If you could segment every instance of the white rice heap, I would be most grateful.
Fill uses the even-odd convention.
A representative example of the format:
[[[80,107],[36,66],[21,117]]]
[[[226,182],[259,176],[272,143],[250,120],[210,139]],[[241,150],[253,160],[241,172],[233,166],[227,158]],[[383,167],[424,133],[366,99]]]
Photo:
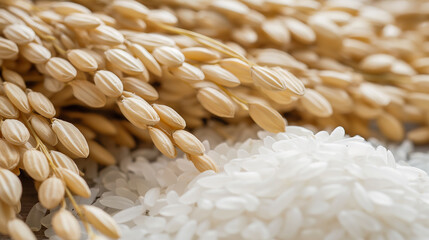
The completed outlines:
[[[324,131],[314,134],[303,127],[287,127],[286,133],[274,134],[258,132],[259,139],[251,139],[229,146],[224,142],[206,153],[216,160],[220,170],[218,174],[209,170],[200,174],[187,159],[168,160],[150,148],[132,151],[121,147],[116,153],[121,166],[111,166],[101,171],[95,180],[97,184],[92,190],[94,194],[92,201],[98,193],[99,198],[92,204],[107,210],[119,224],[124,239],[175,239],[179,240],[194,239],[255,239],[340,240],[349,239],[390,240],[424,240],[429,238],[429,178],[425,172],[417,168],[397,164],[392,153],[381,146],[375,148],[360,137],[345,137],[343,128],[337,128],[330,134]],[[43,224],[49,224],[49,215],[43,218]],[[46,235],[53,236],[52,229],[48,229]]]

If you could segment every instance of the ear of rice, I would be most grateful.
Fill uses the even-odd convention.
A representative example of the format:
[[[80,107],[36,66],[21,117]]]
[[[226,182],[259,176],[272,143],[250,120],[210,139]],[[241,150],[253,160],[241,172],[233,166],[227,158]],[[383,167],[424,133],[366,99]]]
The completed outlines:
[[[208,80],[226,87],[236,87],[240,85],[240,82],[238,78],[231,73],[225,69],[218,65],[202,65],[201,68],[205,76],[206,80]]]
[[[7,119],[5,120],[4,120],[1,126],[1,132],[4,138],[10,143],[16,145],[24,145],[28,141],[30,137],[30,133],[29,132],[25,125],[20,121],[13,119]]]
[[[235,106],[231,99],[227,96],[219,91],[213,88],[206,87],[199,90],[197,96],[198,101],[200,102],[205,109],[217,116],[223,117],[230,118],[234,117],[235,111]]]
[[[20,200],[22,193],[22,186],[20,181],[18,177],[14,174],[8,170],[4,169],[0,169],[0,200],[9,205],[10,206],[15,206]]]
[[[20,240],[36,240],[36,238],[34,234],[28,226],[21,220],[17,218],[16,218],[8,222],[8,231],[10,235],[13,239]]]
[[[18,47],[14,42],[4,38],[0,37],[0,53],[1,59],[12,59],[16,57],[19,51]]]
[[[136,78],[131,77],[127,77],[122,79],[125,91],[131,92],[144,99],[148,101],[153,101],[158,99],[159,95],[156,89],[150,84],[142,81]]]
[[[82,206],[81,206],[88,220],[96,229],[102,233],[107,236],[115,239],[120,237],[120,231],[116,224],[112,218],[112,217],[100,209],[96,207],[92,206],[84,205]]]
[[[31,109],[28,99],[25,93],[20,87],[15,84],[11,83],[4,83],[4,90],[8,98],[16,108],[17,108],[22,112],[26,113],[30,113]]]
[[[95,108],[99,108],[105,106],[106,102],[106,97],[96,86],[96,85],[88,81],[84,80],[75,80],[70,83],[70,84],[73,90],[73,95],[82,102],[87,105]]]
[[[60,203],[64,198],[65,191],[65,187],[63,181],[58,178],[54,177],[50,177],[43,181],[40,186],[38,190],[38,198],[42,206],[48,209],[52,209],[59,205]]]
[[[39,44],[32,42],[21,48],[21,54],[29,61],[35,64],[41,64],[47,62],[51,57],[51,52],[45,47],[40,44]]]
[[[71,212],[65,209],[61,209],[55,213],[52,218],[52,225],[55,232],[58,236],[64,239],[76,240],[80,239],[81,233],[80,227],[78,222]]]
[[[67,56],[68,60],[79,70],[85,72],[92,72],[98,69],[98,65],[97,61],[93,58],[91,54],[86,51],[78,49],[75,49],[68,51]]]
[[[154,144],[161,153],[170,158],[175,158],[177,154],[175,147],[172,142],[169,136],[166,134],[161,130],[157,128],[152,127],[148,127],[149,133],[150,136]]]
[[[180,67],[172,68],[169,69],[174,76],[183,81],[190,83],[200,82],[200,81],[204,80],[205,76],[203,72],[198,68],[187,63],[183,63]]]
[[[50,169],[48,161],[46,157],[42,152],[35,149],[26,150],[23,156],[23,165],[26,171],[34,180],[38,181],[42,181],[46,179],[49,175],[50,171]]]
[[[101,20],[95,16],[89,14],[77,13],[72,13],[64,18],[64,23],[69,26],[74,28],[83,29],[92,29],[97,27],[101,24]]]
[[[54,119],[52,123],[52,128],[61,143],[70,151],[74,154],[80,157],[84,158],[89,155],[89,148],[87,143],[84,137],[74,125],[68,122],[58,119]]]
[[[3,139],[0,139],[0,167],[2,168],[11,170],[17,166],[20,160],[20,155],[18,150],[15,146],[8,142]]]
[[[50,100],[43,94],[38,92],[29,92],[27,96],[28,97],[28,101],[31,107],[38,113],[43,116],[47,118],[52,118],[56,115],[56,111],[54,106]]]
[[[186,153],[190,154],[191,155],[203,155],[205,150],[204,145],[192,134],[187,131],[183,130],[177,130],[172,134],[175,145],[176,143],[180,149]]]
[[[94,82],[97,88],[105,95],[111,97],[119,97],[122,93],[124,89],[123,83],[121,81],[118,76],[111,72],[106,70],[100,70],[95,73],[94,78]]]
[[[162,46],[155,49],[152,53],[153,57],[161,64],[168,67],[177,67],[182,65],[185,60],[185,57],[182,52],[175,48],[170,47],[166,46]]]
[[[262,128],[267,131],[275,133],[282,132],[284,131],[286,126],[286,122],[279,112],[267,105],[258,103],[253,103],[249,104],[249,114],[252,119]]]
[[[9,99],[3,96],[0,96],[0,116],[4,117],[5,118],[16,118],[19,116],[19,112],[14,106]]]
[[[96,142],[92,140],[88,140],[88,144],[90,152],[89,157],[98,163],[102,164],[103,165],[111,165],[116,163],[116,160],[113,155],[102,146]]]
[[[58,167],[57,170],[61,177],[64,181],[68,189],[70,189],[73,193],[77,195],[86,198],[90,198],[91,194],[90,190],[85,180],[77,174],[70,170],[64,168]]]
[[[159,122],[160,119],[158,115],[151,105],[149,104],[143,99],[135,95],[131,94],[130,97],[126,97],[119,101],[118,100],[118,105],[121,111],[128,120],[136,126],[144,129],[147,125],[151,126]]]
[[[9,25],[5,28],[3,30],[4,35],[10,40],[16,43],[17,44],[26,44],[32,42],[34,39],[36,34],[33,30],[25,25],[21,24],[12,24],[10,25]]]

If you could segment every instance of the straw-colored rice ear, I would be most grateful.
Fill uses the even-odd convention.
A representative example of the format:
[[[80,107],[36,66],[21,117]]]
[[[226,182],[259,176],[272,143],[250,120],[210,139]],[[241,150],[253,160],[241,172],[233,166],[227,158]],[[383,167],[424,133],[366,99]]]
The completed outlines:
[[[133,1],[117,0],[119,1],[115,1],[110,5],[112,9],[121,14],[128,17],[133,18],[145,18],[149,12],[150,11],[147,7],[142,4],[138,2]]]
[[[21,88],[24,89],[26,88],[26,85],[24,80],[20,74],[14,71],[5,68],[4,67],[2,71],[2,75],[3,79],[7,82],[10,82],[15,84]]]
[[[105,70],[100,70],[95,73],[94,78],[94,82],[96,87],[105,95],[111,97],[119,97],[122,93],[124,89],[123,83],[121,81],[118,76],[117,76],[112,72]]]
[[[151,126],[157,124],[160,119],[158,115],[151,105],[141,98],[133,94],[129,94],[128,93],[129,97],[125,97],[118,101],[118,105],[121,111],[127,119],[137,127],[145,129],[147,125]]]
[[[21,48],[21,53],[24,57],[25,58],[32,63],[37,64],[41,64],[47,62],[51,57],[51,52],[45,47],[43,45],[32,42]]]
[[[91,192],[88,185],[84,179],[80,176],[72,171],[64,168],[57,168],[57,170],[61,177],[64,181],[68,189],[69,189],[75,194],[82,197],[87,198],[91,196]]]
[[[7,119],[5,120],[4,120],[1,126],[1,132],[4,138],[10,143],[16,145],[22,145],[26,143],[29,139],[30,138],[30,134],[26,126],[20,121],[13,119]]]
[[[254,83],[268,90],[275,90],[277,91],[284,90],[287,88],[283,78],[278,74],[274,71],[267,67],[253,66],[251,69],[251,75]]]
[[[17,240],[36,240],[36,238],[33,232],[32,231],[25,222],[20,219],[16,218],[8,222],[8,232],[12,239]]]
[[[253,83],[253,80],[251,74],[250,66],[246,63],[236,58],[227,58],[220,60],[219,65],[223,68],[227,70],[233,74],[239,79],[241,83],[245,83],[248,84]]]
[[[314,115],[320,117],[326,117],[330,116],[333,112],[332,107],[328,101],[321,95],[319,93],[312,89],[307,89],[306,92],[303,97],[300,98],[300,101],[305,110]]]
[[[135,94],[148,101],[153,101],[158,99],[159,97],[157,90],[150,84],[142,81],[136,78],[131,77],[127,77],[122,79],[123,84],[124,88],[125,91],[132,92]]]
[[[98,65],[97,61],[93,58],[91,54],[90,54],[86,51],[79,49],[74,49],[67,52],[67,57],[68,59],[73,65],[75,67],[79,70],[85,72],[92,72],[98,69]]]
[[[345,90],[337,88],[333,88],[326,86],[319,85],[321,86],[315,86],[315,90],[328,100],[332,107],[336,112],[343,113],[348,113],[353,111],[353,107],[354,103],[352,98],[350,96]]]
[[[58,141],[58,139],[56,135],[53,131],[51,127],[49,122],[43,117],[38,115],[34,115],[30,117],[30,123],[39,138],[44,142],[52,146],[56,145]]]
[[[6,118],[18,118],[19,114],[19,112],[14,106],[9,99],[3,96],[0,96],[0,116]]]
[[[25,152],[23,156],[23,164],[26,171],[34,180],[38,181],[42,181],[46,179],[49,175],[50,171],[50,169],[48,161],[46,157],[42,152],[35,149],[30,149],[26,151]]]
[[[6,94],[6,95],[12,104],[22,112],[25,113],[30,113],[31,111],[31,107],[28,101],[27,95],[25,93],[20,87],[15,84],[11,83],[4,83],[4,90]]]
[[[125,73],[132,75],[137,75],[143,72],[143,68],[145,68],[140,60],[136,59],[132,55],[125,51],[120,49],[110,49],[105,52],[106,59],[117,68]]]
[[[220,55],[219,53],[214,51],[207,48],[199,47],[189,47],[191,48],[187,48],[181,49],[182,52],[187,59],[189,59],[202,62],[212,62],[220,59]]]
[[[296,95],[300,96],[304,95],[305,91],[305,87],[303,83],[303,82],[290,72],[288,70],[278,67],[273,68],[273,69],[278,75],[284,79],[284,82],[287,88],[287,90]]]
[[[98,108],[105,106],[106,102],[107,101],[105,96],[94,84],[88,81],[82,80],[75,80],[70,83],[70,84],[73,90],[73,95],[82,102],[87,105],[91,107]]]
[[[178,79],[191,84],[197,82],[204,80],[205,76],[203,72],[198,68],[192,65],[185,62],[179,67],[171,68],[169,69],[174,76],[178,78]]]
[[[48,209],[52,209],[58,206],[64,198],[65,191],[65,187],[63,182],[61,179],[54,177],[50,177],[43,181],[39,187],[38,192],[38,198],[42,206]]]
[[[284,132],[286,127],[286,122],[285,120],[280,113],[271,107],[267,105],[259,103],[250,103],[249,106],[249,114],[250,116],[255,122],[257,124],[263,129],[273,133]]]
[[[16,57],[17,56],[19,51],[18,46],[14,42],[4,38],[0,37],[0,59],[12,59]]]
[[[72,13],[64,18],[64,23],[68,26],[73,27],[71,28],[86,29],[92,29],[97,27],[103,22],[98,18],[90,14],[74,13]]]
[[[395,57],[392,56],[387,54],[374,54],[365,58],[361,61],[359,66],[363,71],[371,73],[379,73],[388,72],[391,68],[391,67],[395,60]]]
[[[186,127],[186,123],[184,119],[175,110],[168,106],[164,105],[156,104],[152,104],[153,107],[160,117],[161,121],[162,121],[170,127],[177,130],[179,129],[183,129]]]
[[[191,133],[184,130],[177,130],[172,134],[174,142],[183,152],[193,155],[203,155],[205,151],[204,145],[192,134]]]
[[[105,25],[101,25],[89,31],[90,40],[97,44],[98,44],[114,46],[117,45],[124,43],[125,40],[123,35],[119,31],[112,27]]]
[[[52,9],[59,14],[67,16],[65,15],[67,15],[75,13],[83,13],[88,14],[92,12],[87,8],[77,3],[69,2],[54,2],[51,6]]]
[[[215,172],[218,172],[218,169],[215,162],[207,155],[205,154],[200,156],[194,155],[190,155],[188,154],[187,156],[188,158],[200,172],[211,170]]]
[[[315,33],[309,26],[294,18],[286,18],[284,22],[287,27],[289,30],[292,36],[292,38],[304,44],[310,44],[316,41],[316,35]]]
[[[150,136],[154,144],[161,153],[168,157],[172,159],[176,157],[177,153],[177,152],[169,136],[166,134],[161,130],[157,128],[152,127],[148,127],[149,133]]]
[[[38,92],[34,92],[32,91],[27,94],[27,95],[30,106],[38,113],[43,116],[47,118],[51,118],[55,116],[56,115],[56,111],[54,106],[50,100],[43,94]]]
[[[70,211],[67,210],[62,208],[55,213],[54,214],[52,218],[52,226],[56,234],[57,235],[63,239],[75,240],[79,240],[81,236],[81,231],[79,223],[77,220]]]
[[[213,88],[206,87],[199,90],[197,96],[197,98],[204,108],[213,114],[217,116],[223,117],[230,118],[234,117],[236,107],[230,98],[221,92]]]
[[[108,237],[116,239],[120,237],[120,230],[116,224],[112,217],[99,208],[98,208],[94,206],[85,205],[81,205],[81,207],[89,223],[90,223],[100,232]]]
[[[65,154],[61,152],[52,150],[50,153],[53,162],[56,167],[59,167],[67,169],[75,173],[75,174],[79,174],[79,169],[73,159],[70,158],[70,157]]]
[[[13,206],[17,204],[20,200],[22,193],[22,187],[21,183],[19,179],[15,174],[8,170],[0,168],[0,200],[4,202],[10,206]]]
[[[152,53],[153,57],[161,64],[168,67],[177,67],[182,65],[185,60],[185,57],[182,52],[175,48],[166,46],[162,46],[155,49]]]
[[[20,155],[18,149],[13,145],[9,143],[3,139],[0,139],[0,168],[8,169],[10,170],[16,167],[18,164],[20,160]]]
[[[162,72],[161,68],[159,64],[151,54],[143,47],[137,44],[133,43],[131,43],[128,47],[131,52],[137,57],[150,72],[159,77],[161,77],[162,73]]]
[[[240,81],[237,77],[227,70],[218,65],[204,65],[200,67],[205,76],[206,80],[208,80],[226,87],[236,87],[240,85]]]
[[[90,152],[89,157],[91,159],[95,161],[100,164],[105,165],[112,165],[116,163],[116,160],[114,156],[102,146],[96,142],[92,140],[88,140],[88,144]]]
[[[52,128],[61,143],[70,151],[74,154],[80,157],[85,158],[89,155],[89,148],[87,143],[84,137],[76,127],[72,124],[68,122],[58,119],[54,119],[52,123]]]
[[[27,26],[23,24],[12,24],[10,25],[9,25],[3,29],[3,34],[10,40],[16,43],[21,45],[26,44],[32,42],[35,38],[36,34],[35,33],[32,29]]]

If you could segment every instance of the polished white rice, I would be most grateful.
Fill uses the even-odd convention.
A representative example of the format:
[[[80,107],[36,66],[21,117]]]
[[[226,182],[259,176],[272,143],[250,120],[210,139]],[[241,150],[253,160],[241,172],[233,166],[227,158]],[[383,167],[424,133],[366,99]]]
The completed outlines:
[[[286,133],[274,134],[259,131],[257,139],[250,139],[231,145],[222,142],[207,153],[215,160],[220,169],[219,173],[208,171],[200,174],[187,159],[167,160],[152,149],[139,149],[132,152],[124,148],[117,149],[115,153],[121,161],[120,166],[113,166],[103,169],[95,179],[96,185],[93,189],[99,197],[93,204],[106,210],[119,224],[125,239],[304,239],[342,240],[347,239],[393,240],[418,240],[429,239],[429,179],[427,174],[420,169],[396,163],[393,153],[381,146],[375,147],[360,137],[345,137],[343,128],[337,128],[330,134],[324,131],[314,134],[303,127],[287,127]],[[208,147],[220,141],[219,136],[206,129],[196,134],[210,137],[204,144]],[[253,135],[255,131],[239,131],[245,140]],[[47,233],[53,240],[52,230],[48,228]],[[93,171],[90,166],[87,171]]]

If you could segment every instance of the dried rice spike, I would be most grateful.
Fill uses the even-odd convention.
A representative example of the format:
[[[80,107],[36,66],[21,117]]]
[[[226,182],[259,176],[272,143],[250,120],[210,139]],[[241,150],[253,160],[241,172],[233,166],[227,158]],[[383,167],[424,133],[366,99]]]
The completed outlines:
[[[41,64],[47,62],[51,57],[51,52],[45,47],[43,45],[31,42],[21,48],[21,52],[22,56],[30,62],[36,64]]]
[[[59,167],[60,168],[57,168],[58,173],[60,174],[66,185],[68,189],[69,189],[75,194],[82,197],[87,198],[91,196],[91,192],[85,180],[77,174],[72,171],[71,170]]]
[[[407,98],[409,102],[409,103],[425,111],[428,111],[429,109],[429,94],[412,92],[407,95]]]
[[[6,97],[2,96],[0,96],[0,116],[4,118],[18,118],[19,114],[19,112],[10,101]]]
[[[20,74],[14,71],[8,70],[10,69],[3,68],[2,71],[2,75],[4,80],[8,82],[10,82],[15,84],[23,89],[27,88],[24,80]]]
[[[145,18],[148,14],[150,10],[147,7],[140,3],[136,1],[135,1],[116,0],[109,6],[114,10],[122,15],[132,18]]]
[[[147,18],[148,21],[161,23],[169,25],[173,25],[177,24],[178,20],[176,16],[174,14],[167,10],[161,9],[151,9],[153,10],[149,11]]]
[[[105,95],[92,83],[88,81],[84,80],[75,80],[70,83],[73,91],[73,95],[79,100],[89,106],[95,108],[99,108],[105,106],[107,101]]]
[[[336,88],[332,88],[325,86],[320,85],[315,87],[315,90],[318,92],[329,101],[335,111],[341,113],[348,113],[353,111],[354,103],[352,99],[349,95],[345,90]]]
[[[377,107],[383,107],[388,105],[391,101],[391,99],[388,94],[384,93],[377,85],[369,83],[363,83],[359,86],[359,90],[362,96],[362,99],[367,103],[372,106]]]
[[[404,138],[405,132],[403,126],[400,121],[391,115],[387,113],[382,113],[377,119],[377,125],[380,130],[385,137],[390,140],[395,141],[400,141]]]
[[[70,151],[74,154],[82,158],[86,158],[89,154],[89,148],[87,143],[84,137],[74,125],[68,122],[58,119],[53,119],[52,128],[61,143]]]
[[[93,56],[88,52],[80,49],[74,49],[67,52],[67,57],[70,62],[79,70],[85,72],[92,72],[96,70],[97,70],[98,66],[97,62]]]
[[[187,155],[188,158],[200,172],[211,170],[215,172],[218,172],[218,169],[215,163],[208,155],[205,154],[200,156],[192,155]]]
[[[131,92],[135,94],[148,101],[153,101],[158,99],[159,97],[157,90],[150,84],[142,81],[136,78],[131,77],[127,77],[122,79],[123,84],[125,92],[126,91]]]
[[[332,115],[333,111],[332,107],[328,101],[321,95],[314,90],[312,89],[307,89],[306,92],[302,98],[300,98],[300,101],[305,110],[314,115],[320,117],[327,117],[331,115]]]
[[[4,138],[10,143],[16,145],[22,145],[26,143],[29,139],[30,138],[30,134],[28,130],[24,124],[20,121],[13,119],[8,119],[4,120],[1,126],[1,132]]]
[[[300,21],[294,18],[288,18],[283,21],[289,30],[291,34],[293,39],[301,43],[306,44],[310,44],[316,41],[316,35],[314,31],[308,26]]]
[[[116,160],[114,156],[102,146],[96,142],[92,140],[88,140],[88,144],[90,151],[90,153],[89,158],[92,159],[98,163],[104,165],[112,165],[116,163]]]
[[[38,115],[33,115],[30,117],[30,121],[31,125],[39,138],[45,143],[51,145],[49,146],[54,146],[58,143],[58,139],[56,135],[53,131],[51,127],[49,122],[43,117]]]
[[[359,67],[361,69],[366,72],[373,73],[381,73],[388,72],[391,68],[393,64],[395,61],[395,57],[392,56],[387,54],[374,54],[369,56],[368,56],[361,61]]]
[[[236,87],[240,85],[240,82],[238,78],[234,75],[225,69],[218,65],[202,65],[201,68],[205,76],[206,80],[208,80],[223,86],[228,87]]]
[[[185,60],[185,56],[182,53],[182,52],[175,48],[166,46],[161,46],[163,47],[157,47],[152,53],[153,57],[161,64],[168,67],[178,67],[182,65]]]
[[[76,77],[77,73],[77,71],[70,62],[65,59],[57,57],[52,57],[54,58],[49,59],[45,66],[46,71],[54,78],[59,81],[64,82],[68,82],[72,80]]]
[[[17,240],[36,240],[36,238],[34,234],[30,228],[28,227],[26,223],[21,220],[17,218],[14,219],[8,222],[8,232],[12,239]]]
[[[1,200],[10,206],[13,206],[17,204],[20,200],[22,193],[22,186],[20,181],[18,177],[10,171],[5,169],[0,169],[0,200]]]
[[[41,115],[47,118],[51,118],[55,116],[56,115],[56,111],[54,106],[50,100],[41,93],[30,91],[27,96],[29,103],[34,110]]]
[[[287,105],[292,103],[296,101],[297,99],[297,97],[289,91],[288,90],[280,91],[273,91],[260,88],[260,92],[261,90],[265,95],[267,97],[273,101],[279,104]]]
[[[227,58],[226,59],[222,59],[219,63],[221,67],[227,70],[236,76],[242,84],[243,83],[248,84],[253,83],[253,80],[251,74],[250,66],[246,63],[236,58]]]
[[[252,66],[251,71],[251,75],[254,83],[268,90],[273,90],[277,91],[286,90],[287,88],[285,83],[285,79],[282,77],[276,72],[269,68],[265,67],[256,66]]]
[[[84,29],[92,29],[97,27],[102,23],[100,19],[97,17],[93,15],[89,14],[76,13],[72,13],[64,18],[64,23],[68,26],[73,28]]]
[[[107,60],[117,68],[125,73],[132,75],[137,75],[143,72],[143,68],[144,68],[143,64],[137,59],[125,51],[120,49],[111,49],[104,52]]]
[[[132,123],[136,126],[140,128],[145,129],[147,125],[151,126],[157,124],[160,119],[156,111],[152,108],[150,104],[140,97],[136,95],[126,92],[123,93],[127,93],[122,99],[117,102],[118,106],[125,117]]]
[[[159,77],[163,76],[162,75],[162,71],[161,68],[159,64],[151,54],[143,47],[139,45],[134,43],[129,43],[128,48],[143,64],[150,72]]]
[[[12,83],[4,83],[4,90],[8,98],[16,108],[18,108],[21,112],[25,113],[29,113],[31,112],[31,108],[27,97],[24,91],[18,86]]]
[[[162,122],[163,122],[173,129],[177,130],[186,128],[186,123],[184,119],[175,110],[168,106],[164,105],[156,104],[152,105],[154,109],[158,114]]]
[[[163,154],[169,158],[173,159],[177,156],[177,152],[169,136],[159,129],[154,127],[148,127],[150,137],[151,137],[152,141],[159,151]]]
[[[328,41],[329,41],[330,46],[335,46],[339,41],[341,46],[341,31],[339,27],[332,20],[327,17],[320,14],[317,14],[312,16],[308,19],[308,23],[310,27],[314,30],[317,35],[318,41],[321,40],[318,38],[323,38],[323,40]]]
[[[123,126],[121,125],[119,121],[115,121],[114,123],[117,130],[117,132],[114,138],[115,141],[118,145],[123,146],[130,148],[134,148],[136,145],[136,143],[133,137],[129,131]]]
[[[79,170],[77,166],[73,160],[62,152],[52,150],[51,152],[50,150],[50,154],[52,157],[53,162],[56,167],[64,168],[69,170],[75,173],[75,174],[79,174]]]
[[[429,128],[427,127],[419,127],[408,132],[407,135],[407,139],[411,140],[414,144],[425,144],[429,142]]]
[[[34,180],[38,181],[42,181],[46,179],[49,175],[50,171],[50,169],[48,161],[46,157],[42,152],[35,149],[30,149],[26,151],[25,152],[23,156],[23,163],[25,170]]]
[[[267,105],[259,103],[250,103],[249,106],[249,114],[253,121],[266,131],[273,132],[273,133],[284,132],[287,124],[285,120],[280,113],[271,107]]]
[[[357,102],[354,104],[353,111],[358,117],[359,117],[363,119],[367,119],[369,120],[377,118],[378,116],[382,114],[382,108],[375,108],[367,105],[367,104],[361,102]]]
[[[65,187],[63,181],[56,177],[50,177],[43,181],[38,189],[38,198],[42,206],[48,209],[52,209],[59,205],[64,198],[65,191]],[[54,221],[51,222],[54,223]]]
[[[79,223],[72,213],[67,210],[63,208],[62,208],[56,212],[53,216],[51,222],[56,235],[57,235],[63,239],[74,240],[79,240],[81,236],[81,231]]]
[[[235,111],[235,106],[231,99],[227,96],[221,92],[213,88],[208,87],[202,88],[198,91],[197,98],[198,100],[204,108],[213,114],[220,117],[230,118],[234,117]]]
[[[11,59],[15,58],[18,54],[19,51],[18,47],[14,42],[4,38],[0,37],[0,59]]]
[[[71,2],[54,2],[50,7],[56,12],[61,15],[68,15],[74,13],[83,13],[90,14],[91,12],[89,9],[79,4]]]
[[[317,74],[323,82],[324,84],[329,85],[334,87],[345,88],[350,85],[353,79],[351,75],[350,74],[333,71],[325,70],[326,71],[321,71]]]
[[[205,76],[203,72],[198,68],[185,62],[180,67],[172,68],[169,69],[174,76],[181,80],[191,84],[197,82],[204,80]]]
[[[99,231],[103,234],[110,238],[112,238],[116,239],[120,237],[120,230],[111,216],[106,213],[102,210],[96,207],[87,205],[81,205],[81,207],[88,221],[92,225]]]
[[[125,40],[124,37],[119,31],[112,27],[105,25],[101,25],[96,28],[89,31],[90,40],[97,44],[108,45],[113,46],[123,44]]]
[[[187,48],[181,49],[181,51],[186,58],[189,59],[202,62],[211,62],[216,61],[220,59],[220,55],[219,53],[214,51],[207,48],[199,47],[191,47]]]
[[[172,134],[174,142],[182,151],[191,155],[203,155],[205,150],[204,145],[192,134],[184,130],[177,130]]]
[[[95,73],[94,78],[94,82],[96,87],[105,95],[111,97],[119,97],[122,93],[124,89],[124,87],[120,79],[112,72],[105,70],[100,70]]]
[[[13,145],[2,139],[0,139],[0,168],[4,168],[10,170],[15,168],[18,164],[20,160],[20,155],[18,149]]]
[[[3,34],[10,40],[20,45],[25,44],[32,42],[35,38],[35,33],[32,29],[25,25],[21,24],[12,24],[3,29]]]
[[[277,19],[270,19],[272,20],[267,20],[262,23],[261,30],[268,36],[269,40],[270,40],[276,44],[281,45],[287,45],[290,41],[290,34],[287,28],[283,22]]]
[[[50,92],[55,93],[61,91],[66,86],[65,83],[59,81],[51,77],[47,77],[47,75],[44,79],[43,84],[44,88]]]
[[[293,75],[292,73],[285,69],[278,67],[274,67],[273,70],[278,73],[279,76],[283,78],[288,91],[289,91],[296,95],[300,96],[304,95],[305,91],[305,87],[302,81]]]
[[[166,46],[174,47],[175,46],[175,42],[171,38],[155,33],[138,33],[140,34],[135,34],[128,36],[127,35],[127,40],[133,42],[142,46],[146,49],[151,52],[152,51],[157,47]]]

